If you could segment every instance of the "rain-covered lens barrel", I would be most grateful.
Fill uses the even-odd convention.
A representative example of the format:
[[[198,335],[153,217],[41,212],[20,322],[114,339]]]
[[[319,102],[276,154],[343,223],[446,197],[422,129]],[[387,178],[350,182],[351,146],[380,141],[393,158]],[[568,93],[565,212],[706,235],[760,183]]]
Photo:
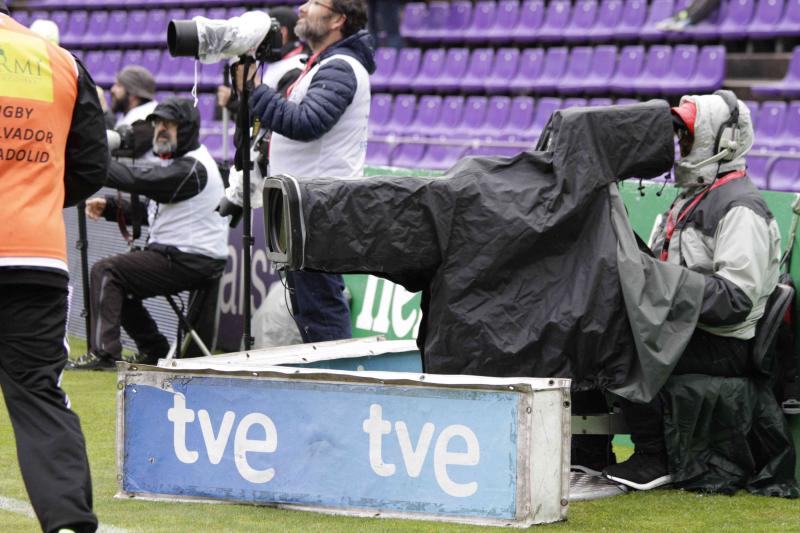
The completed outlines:
[[[194,20],[171,20],[168,25],[167,35],[168,49],[172,57],[198,57],[199,47],[199,42],[197,24]]]

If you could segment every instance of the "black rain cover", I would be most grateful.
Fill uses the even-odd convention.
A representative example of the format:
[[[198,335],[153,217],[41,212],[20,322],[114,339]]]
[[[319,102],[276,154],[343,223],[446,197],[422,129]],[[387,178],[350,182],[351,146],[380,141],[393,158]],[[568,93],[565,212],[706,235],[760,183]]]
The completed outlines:
[[[465,158],[441,177],[375,177],[360,179],[276,177],[300,205],[288,268],[345,273],[369,273],[398,283],[411,291],[422,291],[424,319],[418,338],[426,373],[573,378],[574,390],[610,388],[631,399],[649,400],[663,384],[693,331],[702,295],[702,276],[639,255],[615,182],[630,177],[653,177],[667,172],[673,163],[674,149],[670,110],[663,100],[636,105],[562,110],[553,113],[539,151],[524,152],[512,158]]]

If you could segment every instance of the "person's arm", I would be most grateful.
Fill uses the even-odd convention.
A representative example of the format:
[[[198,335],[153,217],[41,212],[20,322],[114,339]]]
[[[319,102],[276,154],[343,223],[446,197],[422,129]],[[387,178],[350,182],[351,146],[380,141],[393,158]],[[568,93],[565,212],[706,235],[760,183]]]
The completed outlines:
[[[142,194],[160,203],[172,203],[182,201],[197,195],[203,190],[207,182],[208,174],[202,163],[192,157],[182,157],[173,161],[169,166],[144,169],[128,167],[116,161],[111,161],[106,185],[126,192]]]
[[[130,223],[136,219],[142,225],[148,225],[147,212],[147,204],[146,199],[142,202],[138,202],[135,207],[127,198],[118,198],[112,195],[106,195],[103,197],[97,197],[86,200],[86,206],[85,210],[88,217],[93,220],[98,220],[101,218],[111,222],[117,222],[118,212],[121,208],[124,219]]]
[[[739,206],[730,210],[718,225],[714,257],[714,274],[705,276],[705,287],[702,308],[699,321],[710,326],[731,325],[742,321],[749,315],[754,303],[762,292],[769,263],[770,237],[769,228],[765,219],[747,207]]]
[[[311,141],[319,138],[332,129],[353,100],[357,87],[357,80],[350,64],[343,60],[336,59],[328,62],[316,72],[302,101],[298,103],[291,102],[283,98],[280,93],[264,85],[257,87],[250,98],[251,109],[266,127],[279,134],[297,141]]]
[[[79,60],[75,58],[78,74],[78,90],[66,146],[64,184],[65,188],[64,207],[72,206],[87,198],[103,186],[108,170],[109,158],[104,117],[98,97],[96,85],[88,72]]]

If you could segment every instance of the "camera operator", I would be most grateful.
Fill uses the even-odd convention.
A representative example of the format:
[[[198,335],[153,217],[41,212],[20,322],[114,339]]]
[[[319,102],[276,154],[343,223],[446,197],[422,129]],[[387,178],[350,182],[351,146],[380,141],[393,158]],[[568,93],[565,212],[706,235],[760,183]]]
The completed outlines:
[[[142,304],[142,299],[191,289],[223,274],[227,256],[227,220],[214,211],[223,192],[223,182],[216,164],[205,146],[199,143],[200,115],[190,99],[172,97],[159,104],[147,118],[154,126],[153,151],[162,159],[162,165],[144,170],[112,161],[106,185],[128,192],[145,195],[150,199],[146,212],[150,231],[145,249],[105,258],[94,264],[91,271],[91,292],[92,330],[89,341],[90,351],[72,366],[76,369],[98,369],[113,368],[116,361],[121,360],[120,326],[124,327],[137,346],[139,353],[138,362],[148,364],[167,354],[170,345]],[[115,221],[122,211],[127,220],[144,216],[144,205],[138,214],[131,212],[131,205],[112,196],[87,200],[86,213],[91,218]]]
[[[308,57],[309,51],[308,46],[299,41],[294,30],[298,20],[298,15],[293,9],[286,7],[276,7],[268,11],[269,15],[279,22],[283,45],[280,54],[280,60],[269,63],[266,67],[261,80],[263,84],[279,92],[284,92],[296,79],[303,70],[305,61]],[[239,101],[232,93],[232,89],[225,85],[220,85],[217,89],[217,104],[221,107],[226,107],[234,116],[238,111]]]
[[[258,85],[250,99],[251,110],[264,127],[272,131],[269,152],[269,174],[276,175],[353,177],[362,175],[366,152],[370,93],[369,76],[375,69],[372,41],[365,27],[367,23],[367,9],[365,0],[311,0],[300,6],[296,34],[309,45],[313,53],[299,77],[286,91],[286,97],[267,85]],[[304,342],[313,342],[351,337],[351,328],[348,306],[344,294],[344,282],[340,275],[306,272],[287,272],[287,278],[294,315]]]
[[[3,137],[0,143],[0,248],[0,381],[18,449],[19,465],[31,503],[43,531],[70,530],[89,533],[97,529],[97,520],[92,510],[92,488],[84,438],[79,420],[61,386],[62,372],[68,360],[65,342],[69,282],[66,237],[62,207],[75,205],[101,187],[107,173],[108,157],[103,118],[94,82],[84,66],[67,52],[12,19],[4,2],[0,1],[0,25],[5,33],[3,55],[8,65],[41,64],[40,73],[22,70],[6,72],[0,80],[0,108],[3,112]]]

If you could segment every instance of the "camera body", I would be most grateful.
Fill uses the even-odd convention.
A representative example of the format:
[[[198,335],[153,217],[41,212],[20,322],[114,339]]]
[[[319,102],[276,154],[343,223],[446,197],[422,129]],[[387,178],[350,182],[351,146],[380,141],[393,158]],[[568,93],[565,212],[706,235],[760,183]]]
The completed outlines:
[[[204,63],[214,63],[222,60],[250,54],[259,62],[266,63],[280,60],[283,43],[279,22],[263,12],[252,11],[226,20],[210,19],[203,17],[196,17],[191,20],[173,20],[169,22],[167,36],[169,52],[174,57],[193,57]]]
[[[106,130],[109,150],[112,156],[119,158],[139,159],[145,155],[152,149],[154,130],[152,126],[147,121],[139,120],[130,125],[121,125],[112,130]]]

